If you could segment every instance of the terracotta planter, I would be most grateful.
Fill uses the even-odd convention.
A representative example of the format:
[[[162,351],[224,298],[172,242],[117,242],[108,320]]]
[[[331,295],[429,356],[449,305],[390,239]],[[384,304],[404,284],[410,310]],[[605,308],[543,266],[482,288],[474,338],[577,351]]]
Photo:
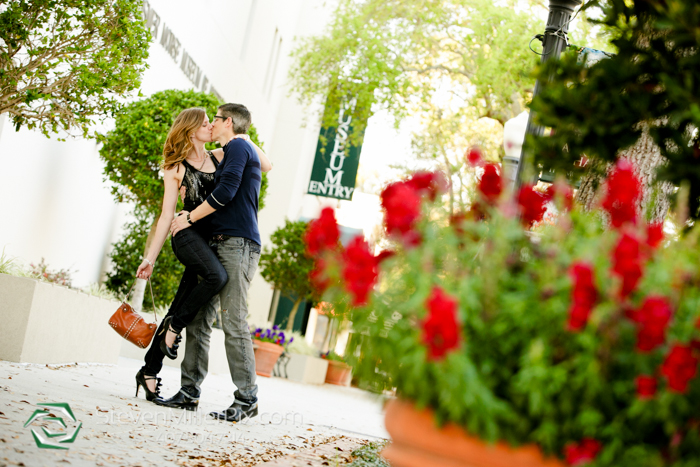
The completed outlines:
[[[258,340],[253,340],[257,347],[255,350],[255,356],[256,374],[260,376],[271,377],[273,369],[280,355],[284,352],[284,348],[280,345],[267,342],[263,342]]]
[[[438,429],[431,410],[417,410],[412,403],[392,399],[386,406],[385,421],[386,428],[392,439],[391,443],[381,454],[391,463],[392,467],[566,467],[564,463],[555,458],[545,458],[538,447],[534,445],[515,448],[501,442],[492,445],[469,435],[461,428],[454,424],[448,424]]]
[[[328,367],[325,379],[325,383],[346,386],[350,386],[352,367],[342,362],[328,360]]]

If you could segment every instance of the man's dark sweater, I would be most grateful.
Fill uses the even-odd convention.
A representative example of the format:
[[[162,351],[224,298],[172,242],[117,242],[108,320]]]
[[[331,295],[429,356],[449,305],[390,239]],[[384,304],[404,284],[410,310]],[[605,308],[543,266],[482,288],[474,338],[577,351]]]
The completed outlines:
[[[257,216],[260,186],[261,182],[261,167],[260,160],[253,146],[244,140],[240,139],[233,139],[224,146],[224,158],[217,168],[215,176],[216,187],[207,199],[208,204],[217,210],[210,215],[214,235],[222,234],[237,237],[247,238],[261,245]]]

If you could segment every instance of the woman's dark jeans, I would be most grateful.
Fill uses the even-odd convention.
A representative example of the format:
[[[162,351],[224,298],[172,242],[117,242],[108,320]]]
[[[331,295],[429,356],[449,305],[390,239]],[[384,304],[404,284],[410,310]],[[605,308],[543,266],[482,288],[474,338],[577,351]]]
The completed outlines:
[[[187,326],[196,316],[199,310],[211,300],[224,286],[228,279],[226,271],[206,240],[194,228],[187,228],[177,233],[172,240],[173,251],[180,262],[186,267],[174,299],[166,316],[172,316],[172,328],[179,332]],[[160,341],[163,337],[163,320],[160,324],[145,358],[145,364],[142,368],[143,373],[150,376],[156,376],[162,368],[164,355],[160,349]]]

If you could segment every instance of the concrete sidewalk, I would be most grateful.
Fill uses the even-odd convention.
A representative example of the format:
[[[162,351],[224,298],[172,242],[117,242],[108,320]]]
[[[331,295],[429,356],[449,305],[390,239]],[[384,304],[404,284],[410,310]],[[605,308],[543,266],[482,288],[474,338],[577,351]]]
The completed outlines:
[[[69,465],[80,466],[109,465],[218,465],[251,466],[346,437],[367,440],[386,439],[380,398],[360,390],[329,385],[317,386],[300,384],[285,379],[258,377],[260,408],[259,417],[236,424],[211,419],[206,416],[210,411],[225,409],[232,401],[233,385],[228,375],[209,375],[205,381],[199,411],[192,412],[162,408],[144,400],[143,391],[136,399],[134,377],[141,365],[140,361],[121,358],[117,366],[80,364],[51,367],[0,361],[0,465]],[[44,449],[37,447],[31,432],[44,426],[51,431],[64,430],[55,422],[37,420],[24,428],[25,424],[40,403],[68,402],[78,422],[65,419],[69,432],[83,422],[74,444],[67,444],[68,450]],[[163,380],[162,394],[169,397],[179,390],[179,370],[166,366],[161,373]]]

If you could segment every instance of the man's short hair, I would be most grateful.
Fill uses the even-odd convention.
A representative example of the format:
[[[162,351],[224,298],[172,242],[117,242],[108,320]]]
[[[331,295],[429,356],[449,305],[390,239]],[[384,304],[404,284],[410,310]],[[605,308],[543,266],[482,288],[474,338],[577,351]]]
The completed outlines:
[[[242,104],[227,103],[217,107],[223,117],[232,119],[233,129],[234,134],[246,134],[251,124],[251,115],[249,110]]]

